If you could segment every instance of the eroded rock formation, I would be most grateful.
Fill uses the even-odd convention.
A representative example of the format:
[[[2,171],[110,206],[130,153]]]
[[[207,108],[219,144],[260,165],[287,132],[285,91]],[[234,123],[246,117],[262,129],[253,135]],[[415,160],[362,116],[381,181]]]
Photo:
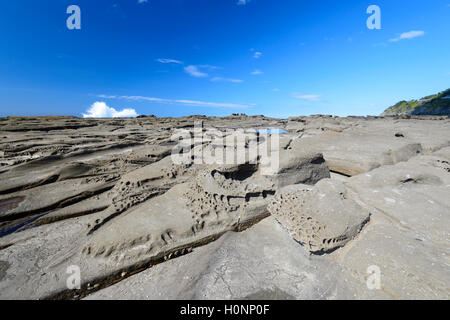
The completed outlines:
[[[354,117],[344,118],[321,116],[274,119],[257,116],[235,115],[223,118],[196,116],[181,118],[142,117],[138,119],[86,120],[66,117],[46,118],[0,118],[0,299],[82,298],[96,292],[93,297],[126,298],[242,298],[260,296],[268,298],[449,298],[448,247],[450,168],[450,122],[448,118]],[[198,153],[212,158],[234,151],[232,162],[174,162],[174,149],[187,160]],[[384,279],[379,290],[369,290],[366,284],[367,268],[374,265],[380,267]],[[201,140],[176,141],[174,135],[179,128],[189,135],[194,134],[199,120],[205,129]],[[77,266],[81,272],[81,289],[68,289],[68,266]],[[257,151],[268,147],[271,155],[276,152],[278,163],[268,171],[267,159]],[[273,134],[263,135],[257,132],[267,128],[286,129],[276,140]],[[127,291],[137,281],[142,289]]]

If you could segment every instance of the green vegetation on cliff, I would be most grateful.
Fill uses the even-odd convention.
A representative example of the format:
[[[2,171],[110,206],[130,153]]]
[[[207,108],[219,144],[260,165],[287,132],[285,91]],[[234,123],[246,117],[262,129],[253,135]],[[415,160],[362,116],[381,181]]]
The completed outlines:
[[[427,96],[420,99],[419,100],[401,101],[385,110],[381,115],[402,115],[406,114],[419,115],[450,115],[450,88],[444,91],[437,94]]]

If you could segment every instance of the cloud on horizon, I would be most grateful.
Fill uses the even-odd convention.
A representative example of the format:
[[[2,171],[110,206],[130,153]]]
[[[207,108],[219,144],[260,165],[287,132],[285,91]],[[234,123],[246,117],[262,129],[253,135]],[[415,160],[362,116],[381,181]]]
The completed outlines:
[[[107,118],[130,117],[134,117],[138,116],[135,110],[131,108],[127,108],[120,111],[108,106],[105,102],[94,102],[91,106],[87,111],[87,113],[83,113],[83,118]]]

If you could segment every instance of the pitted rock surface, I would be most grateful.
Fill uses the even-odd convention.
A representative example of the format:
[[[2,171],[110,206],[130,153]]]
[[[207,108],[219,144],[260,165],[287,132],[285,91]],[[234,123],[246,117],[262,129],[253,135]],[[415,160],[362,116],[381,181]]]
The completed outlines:
[[[450,121],[448,117],[346,117],[318,116],[277,119],[260,116],[233,115],[228,117],[193,116],[178,118],[141,117],[134,119],[80,119],[73,117],[7,117],[0,120],[0,299],[80,299],[85,297],[139,299],[143,298],[230,299],[253,297],[312,299],[450,299],[449,263],[450,189]],[[195,154],[214,156],[232,153],[234,163],[178,163],[173,161],[173,152],[189,160]],[[67,268],[76,265],[83,276],[80,290],[67,290]],[[369,266],[377,266],[382,274],[381,289],[369,290],[366,284]],[[177,129],[191,137],[198,123],[203,123],[203,140],[179,140]],[[273,153],[279,156],[278,166],[268,171],[266,161]],[[259,133],[268,128],[283,130],[279,137]],[[268,155],[258,156],[255,152],[268,147]]]

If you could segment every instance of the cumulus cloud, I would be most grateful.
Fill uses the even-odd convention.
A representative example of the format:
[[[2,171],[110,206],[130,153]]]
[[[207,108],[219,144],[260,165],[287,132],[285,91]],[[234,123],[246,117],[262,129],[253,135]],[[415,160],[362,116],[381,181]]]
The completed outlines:
[[[174,63],[175,64],[183,64],[183,62],[178,60],[173,59],[169,59],[162,58],[155,60],[157,61],[164,64]]]
[[[320,99],[320,95],[312,94],[303,94],[295,92],[292,95],[293,98],[305,100],[310,101],[319,101]]]
[[[185,72],[194,77],[208,77],[208,74],[200,71],[197,67],[198,66],[190,65],[184,68]]]
[[[391,39],[388,41],[393,42],[397,42],[401,40],[407,39],[411,39],[425,35],[425,32],[423,31],[408,31],[410,32],[405,32],[401,34],[396,38]]]
[[[129,108],[118,111],[114,108],[110,107],[104,102],[94,102],[91,106],[87,111],[87,113],[83,113],[83,118],[107,118],[130,117],[135,117],[138,115],[134,109]]]

